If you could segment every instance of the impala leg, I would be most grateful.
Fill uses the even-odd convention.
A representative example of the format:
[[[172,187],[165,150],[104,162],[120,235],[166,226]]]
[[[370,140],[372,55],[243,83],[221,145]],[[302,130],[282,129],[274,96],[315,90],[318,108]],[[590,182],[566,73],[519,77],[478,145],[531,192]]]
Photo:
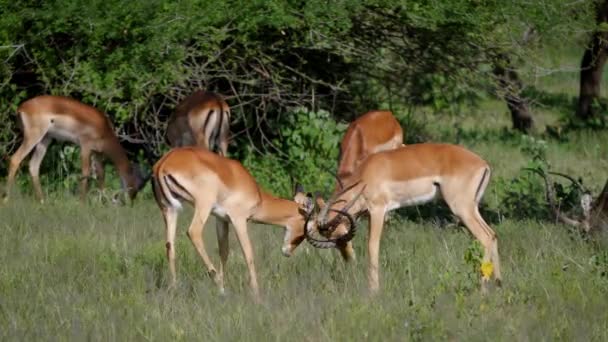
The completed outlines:
[[[492,229],[485,223],[479,214],[476,214],[477,210],[475,207],[465,212],[456,213],[475,237],[482,245],[484,249],[483,262],[492,262],[493,269],[493,273],[499,283],[500,271],[500,267],[497,252],[497,240],[496,235]],[[487,291],[487,287],[489,280],[487,277],[482,276],[482,290],[483,292]],[[498,275],[495,273],[498,269]]]
[[[344,261],[347,262],[355,261],[356,257],[354,249],[352,245],[352,241],[348,241],[347,243],[338,245],[338,249]]]
[[[92,154],[91,159],[91,165],[93,172],[95,175],[97,179],[97,185],[98,189],[102,191],[104,190],[105,176],[105,172],[102,157],[98,154]]]
[[[218,275],[220,290],[222,294],[225,292],[224,285],[224,275],[226,268],[228,258],[229,254],[229,231],[228,222],[224,220],[217,218],[216,223],[216,229],[220,259],[220,265]]]
[[[175,250],[175,241],[176,229],[178,214],[178,210],[169,206],[168,208],[162,208],[162,212],[165,223],[166,229],[166,254],[169,266],[170,274],[171,278],[169,288],[175,288],[177,280],[176,277],[176,272],[175,261],[176,257]]]
[[[205,249],[203,238],[203,233],[205,225],[211,211],[211,205],[203,204],[197,204],[195,210],[192,222],[188,230],[187,234],[206,267],[209,274],[218,285],[220,285],[217,272],[208,255]]]
[[[37,199],[43,204],[44,198],[39,177],[39,171],[41,163],[47,151],[49,145],[52,140],[50,137],[45,137],[37,144],[35,148],[29,163],[29,170],[32,180]]]
[[[495,233],[492,229],[485,221],[481,216],[477,207],[474,212],[474,216],[476,220],[484,229],[487,234],[493,238],[489,247],[489,258],[493,265],[493,274],[497,285],[500,286],[502,285],[502,279],[500,263],[498,251],[498,244],[497,237]]]
[[[10,159],[8,177],[5,192],[4,203],[8,202],[10,193],[13,185],[15,177],[20,165],[23,160],[32,150],[40,140],[42,140],[46,132],[41,130],[34,132],[29,132],[24,134],[23,142],[17,150],[11,157]]]
[[[256,270],[255,269],[253,258],[253,252],[247,230],[247,223],[246,218],[238,218],[232,220],[235,230],[238,239],[241,246],[244,257],[246,261],[249,273],[250,286],[255,300],[256,302],[260,302],[259,287],[258,287]]]
[[[80,187],[80,198],[83,203],[86,199],[86,196],[88,188],[88,180],[90,176],[91,170],[91,150],[86,147],[81,145],[81,159],[82,175]]]
[[[379,254],[380,242],[383,229],[385,212],[383,208],[375,208],[370,211],[370,222],[368,242],[368,259],[369,263],[368,268],[368,286],[371,294],[374,295],[379,291]]]

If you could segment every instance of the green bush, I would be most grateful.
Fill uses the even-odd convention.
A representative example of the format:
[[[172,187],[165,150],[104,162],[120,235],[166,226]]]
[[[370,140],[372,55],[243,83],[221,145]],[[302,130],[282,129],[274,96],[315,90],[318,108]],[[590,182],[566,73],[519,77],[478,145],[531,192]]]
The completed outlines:
[[[272,140],[273,153],[267,152],[260,156],[255,153],[253,148],[249,147],[242,160],[245,165],[263,187],[283,196],[291,196],[293,188],[292,180],[303,184],[307,189],[328,192],[332,191],[335,179],[332,173],[336,171],[339,144],[347,125],[335,121],[327,111],[310,111],[304,108],[297,108],[285,116],[278,129],[277,137]]]

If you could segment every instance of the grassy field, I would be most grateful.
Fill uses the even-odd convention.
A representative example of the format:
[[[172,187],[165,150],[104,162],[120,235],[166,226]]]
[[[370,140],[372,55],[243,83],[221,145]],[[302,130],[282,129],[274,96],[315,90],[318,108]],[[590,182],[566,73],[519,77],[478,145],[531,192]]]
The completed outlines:
[[[346,266],[334,251],[317,250],[304,243],[290,259],[281,256],[282,228],[259,225],[250,225],[263,303],[256,306],[248,294],[246,267],[236,239],[231,232],[231,254],[227,274],[227,296],[220,296],[185,235],[191,212],[187,209],[180,219],[178,234],[178,289],[167,291],[168,271],[164,254],[164,229],[158,209],[150,198],[139,199],[133,207],[78,203],[76,196],[52,194],[45,205],[37,204],[29,194],[24,194],[0,209],[0,340],[243,340],[293,340],[316,341],[349,340],[519,340],[608,340],[608,254],[604,236],[589,241],[561,226],[545,221],[498,218],[492,224],[498,234],[505,286],[483,297],[478,290],[478,265],[464,257],[476,248],[465,228],[439,225],[432,220],[409,220],[393,214],[383,237],[381,255],[381,294],[371,299],[366,292],[366,234],[364,228],[354,241],[359,260]],[[510,122],[503,102],[489,99],[463,117],[426,116],[426,127],[435,127],[437,140],[463,143],[491,162],[494,175],[484,198],[490,209],[499,211],[498,180],[516,177],[530,160],[522,151],[521,136],[504,133]],[[608,132],[582,130],[570,133],[565,141],[547,140],[547,159],[554,169],[580,176],[597,193],[605,180],[608,161]],[[540,94],[558,95],[571,101],[576,93],[577,75],[558,72],[532,82]],[[544,101],[551,96],[540,96],[534,107],[540,135],[545,125],[555,123],[569,108],[568,102]],[[218,260],[213,221],[205,232],[208,249],[216,265]],[[460,126],[462,136],[451,129]]]
[[[303,244],[292,258],[285,258],[279,253],[283,229],[252,224],[251,230],[263,299],[263,304],[255,305],[248,294],[246,267],[235,239],[231,234],[232,252],[227,275],[227,296],[219,296],[184,233],[187,215],[182,215],[178,241],[178,289],[167,291],[167,271],[164,256],[163,228],[157,208],[151,201],[140,201],[133,208],[91,205],[83,206],[73,199],[51,200],[47,205],[37,205],[27,198],[0,208],[2,236],[0,246],[0,339],[5,340],[162,340],[167,339],[194,340],[378,340],[457,339],[461,340],[524,339],[606,340],[608,336],[608,283],[606,262],[598,264],[596,259],[607,256],[596,247],[558,225],[527,221],[506,221],[494,226],[500,235],[500,249],[504,271],[504,286],[484,297],[479,293],[476,266],[465,260],[464,255],[473,245],[470,236],[463,229],[443,228],[393,219],[384,236],[381,255],[383,291],[377,298],[370,298],[366,295],[364,234],[355,238],[358,262],[345,266],[333,251],[320,251]],[[204,233],[214,261],[218,261],[213,225]]]

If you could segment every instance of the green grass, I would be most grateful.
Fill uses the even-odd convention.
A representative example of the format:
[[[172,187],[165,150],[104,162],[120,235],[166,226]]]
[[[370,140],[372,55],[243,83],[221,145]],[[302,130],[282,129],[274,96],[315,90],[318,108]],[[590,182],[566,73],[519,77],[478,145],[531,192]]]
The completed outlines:
[[[479,292],[475,266],[466,262],[464,256],[473,239],[464,230],[391,219],[383,239],[381,257],[382,293],[371,299],[366,292],[365,232],[355,238],[358,260],[353,265],[344,265],[335,252],[318,250],[303,244],[292,258],[284,258],[280,252],[282,228],[250,225],[263,302],[256,306],[249,296],[245,264],[233,233],[231,237],[232,250],[227,275],[227,296],[220,297],[185,235],[190,213],[187,209],[182,217],[178,237],[178,289],[167,291],[167,268],[164,256],[163,226],[156,205],[150,200],[138,201],[133,208],[80,204],[73,198],[53,199],[42,206],[25,197],[0,208],[2,236],[0,243],[0,340],[58,339],[63,340],[194,340],[379,340],[442,339],[483,340],[491,338],[604,340],[608,339],[608,281],[606,264],[596,266],[593,261],[603,252],[561,226],[544,223],[508,220],[494,226],[499,234],[505,284],[484,297]],[[209,223],[204,236],[215,264],[218,260],[214,226]]]

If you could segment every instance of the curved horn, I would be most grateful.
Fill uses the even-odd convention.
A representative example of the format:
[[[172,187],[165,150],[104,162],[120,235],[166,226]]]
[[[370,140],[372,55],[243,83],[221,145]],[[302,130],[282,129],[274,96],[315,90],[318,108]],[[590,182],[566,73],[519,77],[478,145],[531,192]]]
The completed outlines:
[[[331,209],[330,210],[344,216],[348,219],[350,226],[348,231],[343,235],[337,238],[333,239],[327,239],[321,240],[312,236],[308,230],[308,224],[310,217],[310,215],[307,216],[305,223],[305,236],[308,242],[312,245],[317,248],[325,249],[330,248],[335,248],[338,243],[345,243],[351,240],[355,235],[357,229],[355,221],[353,217],[348,213],[341,210]]]
[[[360,183],[361,182],[356,182],[343,189],[340,192],[336,193],[329,199],[324,208],[322,208],[320,213],[319,216],[319,220],[322,224],[325,223],[325,220],[328,212],[332,205],[336,202],[338,198],[348,191],[352,189]]]
[[[320,240],[312,236],[309,231],[308,224],[317,203],[313,203],[313,207],[312,208],[307,215],[304,225],[304,232],[306,240],[314,247],[323,249],[332,248],[336,247],[336,242],[331,240]]]
[[[348,213],[350,209],[357,201],[361,196],[366,187],[366,185],[364,185],[360,192],[352,199],[341,209],[340,210],[330,209],[331,210],[335,212],[339,212],[341,211],[347,213]],[[335,230],[335,224],[336,226],[339,221],[339,216],[336,216],[329,222],[324,225],[329,228],[331,230],[332,226]]]
[[[334,210],[339,214],[345,216],[349,222],[350,226],[348,232],[345,234],[341,236],[336,239],[336,242],[341,243],[345,243],[351,240],[352,240],[355,235],[357,228],[356,223],[353,217],[348,212],[340,210]]]

